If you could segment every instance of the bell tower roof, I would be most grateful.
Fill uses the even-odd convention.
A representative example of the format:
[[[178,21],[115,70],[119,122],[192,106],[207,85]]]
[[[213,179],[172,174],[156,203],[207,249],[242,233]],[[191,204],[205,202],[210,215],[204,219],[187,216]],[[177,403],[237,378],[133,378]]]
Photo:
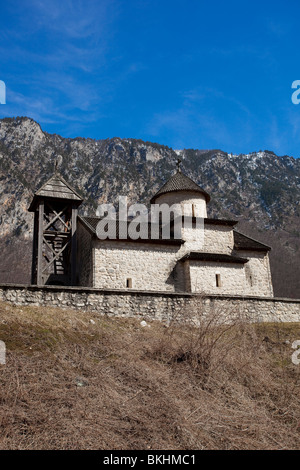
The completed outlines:
[[[83,199],[63,178],[56,170],[55,174],[48,180],[37,190],[29,207],[28,211],[34,212],[38,199],[43,198],[62,199],[70,201],[73,201],[79,205],[80,205]]]

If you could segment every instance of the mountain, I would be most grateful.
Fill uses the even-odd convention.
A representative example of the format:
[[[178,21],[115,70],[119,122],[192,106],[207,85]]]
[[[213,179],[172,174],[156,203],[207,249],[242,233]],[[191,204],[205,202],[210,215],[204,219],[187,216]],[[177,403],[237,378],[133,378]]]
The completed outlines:
[[[33,217],[27,210],[35,190],[53,174],[55,159],[59,164],[59,172],[86,200],[81,209],[81,213],[94,215],[98,204],[106,201],[117,203],[119,195],[128,196],[128,203],[137,202],[148,203],[151,197],[174,171],[176,161],[180,156],[184,173],[195,181],[212,196],[207,210],[209,217],[231,218],[239,221],[239,230],[271,246],[272,250],[270,254],[273,283],[276,296],[300,298],[300,270],[299,265],[300,231],[300,160],[287,156],[279,156],[268,150],[238,155],[229,154],[220,150],[202,150],[194,149],[174,150],[166,146],[140,140],[115,138],[100,140],[85,138],[66,138],[43,131],[38,123],[26,117],[0,119],[0,282],[29,282]]]

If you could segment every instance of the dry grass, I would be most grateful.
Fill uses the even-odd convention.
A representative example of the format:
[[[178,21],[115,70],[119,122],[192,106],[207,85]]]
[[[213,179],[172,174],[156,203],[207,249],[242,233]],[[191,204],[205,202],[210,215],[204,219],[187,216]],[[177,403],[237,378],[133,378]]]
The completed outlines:
[[[7,364],[0,366],[0,449],[203,449],[296,449],[300,447],[300,418],[299,367],[291,362],[291,343],[300,337],[300,324],[281,324],[248,325],[240,320],[229,327],[205,321],[197,329],[189,324],[179,326],[176,321],[168,327],[153,321],[149,327],[141,327],[139,319],[112,319],[77,311],[35,307],[16,307],[0,302],[0,337],[7,345]]]

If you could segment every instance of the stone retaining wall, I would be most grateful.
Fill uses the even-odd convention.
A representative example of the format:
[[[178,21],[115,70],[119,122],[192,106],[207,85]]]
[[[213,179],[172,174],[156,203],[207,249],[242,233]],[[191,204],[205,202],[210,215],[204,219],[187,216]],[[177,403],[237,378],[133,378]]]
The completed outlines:
[[[253,297],[209,295],[204,296],[186,293],[152,292],[128,290],[108,290],[78,287],[45,286],[41,288],[34,286],[3,284],[0,287],[0,300],[9,302],[18,305],[33,305],[65,307],[84,310],[110,316],[123,317],[137,317],[149,320],[156,319],[167,323],[174,318],[180,319],[185,317],[192,312],[213,312],[221,317],[234,316],[238,314],[246,315],[249,321],[269,321],[300,322],[300,299]]]

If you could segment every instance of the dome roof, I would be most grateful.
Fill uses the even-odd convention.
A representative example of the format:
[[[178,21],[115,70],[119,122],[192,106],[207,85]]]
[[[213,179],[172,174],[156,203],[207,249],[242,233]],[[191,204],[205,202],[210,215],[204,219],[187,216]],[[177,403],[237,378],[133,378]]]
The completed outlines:
[[[188,177],[181,172],[182,171],[177,171],[160,189],[152,198],[149,202],[154,203],[157,198],[162,195],[171,192],[185,191],[198,192],[204,195],[207,203],[210,201],[210,197],[208,193],[201,188],[201,187]]]

